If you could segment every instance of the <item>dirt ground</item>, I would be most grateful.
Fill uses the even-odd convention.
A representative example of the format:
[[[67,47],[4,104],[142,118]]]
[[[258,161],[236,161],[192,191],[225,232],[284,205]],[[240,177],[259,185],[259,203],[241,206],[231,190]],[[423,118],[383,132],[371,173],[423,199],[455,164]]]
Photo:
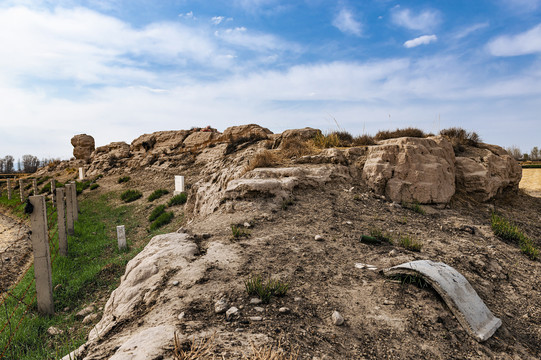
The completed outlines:
[[[31,245],[28,233],[29,229],[27,225],[10,217],[3,214],[4,210],[0,208],[0,289],[2,293],[12,285],[27,268],[31,259]]]

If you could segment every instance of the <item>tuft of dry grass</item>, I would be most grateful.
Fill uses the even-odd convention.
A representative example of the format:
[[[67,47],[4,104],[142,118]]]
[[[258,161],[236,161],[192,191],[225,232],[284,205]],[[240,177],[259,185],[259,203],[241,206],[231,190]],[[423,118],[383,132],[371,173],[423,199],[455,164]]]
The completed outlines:
[[[249,160],[248,164],[245,168],[245,173],[259,167],[269,167],[273,166],[278,163],[279,159],[277,155],[273,151],[269,150],[264,150],[255,154],[253,158]]]
[[[373,137],[369,135],[361,135],[354,138],[353,137],[352,145],[355,146],[366,146],[375,145],[375,142]]]
[[[298,359],[298,350],[290,353],[286,354],[280,350],[276,350],[274,347],[270,346],[256,347],[252,342],[252,354],[248,356],[244,355],[242,359],[251,360],[294,360]],[[280,344],[278,344],[278,348],[280,348]]]
[[[279,152],[279,156],[283,159],[290,159],[296,157],[300,157],[313,154],[317,151],[316,150],[311,143],[307,141],[302,141],[294,138],[290,138],[282,141]]]
[[[389,139],[404,137],[414,137],[423,138],[427,135],[421,130],[417,128],[409,127],[402,129],[397,129],[394,131],[387,130],[385,131],[380,131],[375,135],[374,139],[378,141]]]
[[[464,152],[464,146],[471,146],[478,147],[480,142],[482,141],[478,134],[475,132],[469,132],[462,128],[456,127],[440,130],[440,135],[444,136],[450,141],[453,146],[455,153]]]

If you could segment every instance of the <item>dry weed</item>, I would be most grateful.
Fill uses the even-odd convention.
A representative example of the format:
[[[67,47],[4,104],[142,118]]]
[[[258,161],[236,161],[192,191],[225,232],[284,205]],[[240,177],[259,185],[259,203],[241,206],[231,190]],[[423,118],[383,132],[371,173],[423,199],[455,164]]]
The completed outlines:
[[[245,172],[251,171],[256,168],[265,167],[270,167],[278,163],[278,158],[274,152],[270,150],[264,150],[255,154],[255,156],[251,159],[250,159],[248,164],[245,168]]]
[[[252,342],[252,350],[251,348],[252,353],[249,355],[244,355],[242,359],[249,360],[298,360],[298,349],[287,354],[280,350],[277,350],[272,346],[268,346],[256,347]],[[280,342],[278,345],[278,349],[280,348]]]
[[[198,341],[194,338],[188,349],[184,349],[182,344],[178,338],[176,331],[174,337],[174,350],[173,355],[175,360],[208,360],[215,359],[215,356],[211,353],[214,346],[213,342],[216,334],[215,333],[210,337],[201,339]]]

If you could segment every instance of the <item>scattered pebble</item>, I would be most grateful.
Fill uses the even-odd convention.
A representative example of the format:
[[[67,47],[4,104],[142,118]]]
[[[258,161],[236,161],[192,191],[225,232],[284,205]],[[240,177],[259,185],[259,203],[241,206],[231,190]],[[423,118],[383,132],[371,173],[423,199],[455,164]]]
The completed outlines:
[[[78,312],[75,314],[76,318],[85,318],[85,317],[93,312],[95,308],[94,305],[89,305]]]
[[[376,266],[362,263],[356,263],[355,266],[356,268],[363,269],[367,268],[366,269],[374,271],[378,269],[377,268]]]
[[[251,298],[250,300],[250,304],[252,304],[256,305],[261,303],[262,301],[261,299],[257,298]]]
[[[316,240],[314,241],[323,241],[324,239],[321,235],[317,234],[319,235],[315,235],[314,239]]]
[[[47,329],[47,333],[52,336],[54,336],[58,335],[63,334],[63,330],[57,329],[59,328],[53,327],[52,326]]]
[[[294,297],[294,301],[297,302],[303,301],[302,300],[302,298],[300,297]]]
[[[395,305],[395,303],[396,302],[392,301],[385,299],[383,302],[384,305]]]
[[[214,306],[215,312],[217,314],[223,313],[226,312],[229,306],[227,299],[223,298],[216,302]]]
[[[252,316],[254,317],[250,317],[248,318],[252,321],[262,321],[263,318],[260,316]]]
[[[90,314],[85,317],[82,322],[84,324],[89,324],[93,322],[99,318],[98,314]]]
[[[388,254],[388,255],[392,257],[397,255],[397,253],[396,249],[391,250]]]
[[[178,320],[183,320],[185,316],[185,312],[181,312],[177,317]]]
[[[337,326],[341,326],[344,322],[344,318],[342,316],[338,311],[334,311],[332,315],[332,320],[333,324]]]
[[[282,307],[277,310],[281,313],[289,313],[290,311],[290,309],[286,307]]]
[[[248,222],[244,222],[243,226],[246,228],[250,228],[251,226],[252,225]]]
[[[255,307],[254,310],[258,312],[263,312],[265,309],[261,307]]]
[[[179,281],[175,280],[176,281],[173,281],[172,285],[174,286],[178,286],[179,285]]]
[[[237,315],[238,315],[239,310],[238,308],[233,306],[234,307],[229,308],[226,312],[226,319],[229,319]]]

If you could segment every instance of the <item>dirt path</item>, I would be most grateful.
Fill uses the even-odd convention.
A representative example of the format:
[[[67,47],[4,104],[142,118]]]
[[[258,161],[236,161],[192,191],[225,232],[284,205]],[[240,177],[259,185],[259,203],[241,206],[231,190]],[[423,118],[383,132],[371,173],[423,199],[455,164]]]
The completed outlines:
[[[519,188],[524,190],[529,196],[541,197],[541,169],[523,169],[522,175],[522,179],[519,185]]]
[[[31,248],[29,236],[29,229],[25,224],[0,213],[0,291],[3,291],[11,286],[26,268],[31,258]]]

